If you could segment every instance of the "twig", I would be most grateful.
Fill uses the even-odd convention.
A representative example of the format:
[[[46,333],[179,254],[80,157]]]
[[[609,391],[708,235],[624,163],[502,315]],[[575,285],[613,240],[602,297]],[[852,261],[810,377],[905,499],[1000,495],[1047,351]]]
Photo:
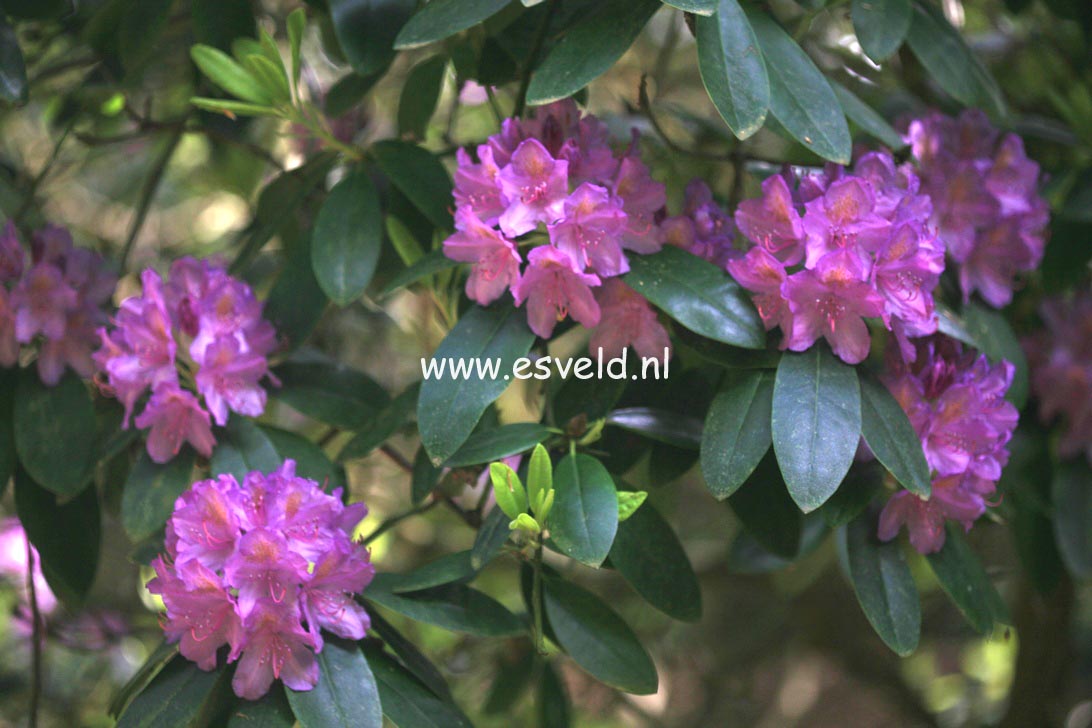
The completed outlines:
[[[515,106],[512,116],[517,118],[523,115],[526,105],[526,97],[532,73],[539,59],[550,25],[558,4],[558,0],[549,0],[542,23],[537,32],[523,72]]]
[[[408,473],[413,473],[413,464],[399,452],[391,446],[387,444],[383,444],[378,448],[382,452],[404,471]]]
[[[51,170],[59,156],[62,147],[73,128],[73,123],[69,123],[54,146],[50,156],[43,167],[30,184],[25,197],[19,208],[11,218],[17,225],[32,205],[38,189]]]
[[[24,535],[26,541],[27,559],[27,582],[28,598],[33,622],[32,629],[32,668],[28,728],[37,728],[42,680],[42,620],[37,599],[36,587],[34,579],[36,568],[35,554],[29,538]]]
[[[544,643],[542,609],[542,565],[543,547],[540,533],[537,538],[533,562],[532,602],[533,612],[535,649],[539,655],[546,655]]]
[[[141,195],[132,224],[121,255],[119,266],[124,272],[129,257],[149,211],[150,207],[170,160],[183,136],[183,130],[180,126],[171,136],[165,149],[153,166]]]
[[[439,501],[435,499],[431,499],[405,512],[390,518],[384,521],[373,531],[368,535],[362,539],[362,543],[366,545],[372,542],[385,532],[391,529],[407,518],[424,513],[436,506]]]

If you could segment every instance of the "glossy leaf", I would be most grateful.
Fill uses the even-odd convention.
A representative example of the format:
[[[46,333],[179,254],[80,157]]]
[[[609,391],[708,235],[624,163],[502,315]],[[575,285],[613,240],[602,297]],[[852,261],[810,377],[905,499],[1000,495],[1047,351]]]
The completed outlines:
[[[654,664],[634,633],[616,613],[591,592],[556,577],[544,578],[544,603],[547,617],[561,647],[586,671],[600,681],[618,689],[635,694],[652,694],[658,689],[658,678]]]
[[[501,302],[490,308],[475,307],[466,313],[438,347],[432,359],[448,365],[477,358],[483,361],[501,360],[497,378],[478,378],[476,373],[464,379],[454,375],[448,367],[441,378],[431,377],[423,382],[418,403],[418,419],[422,442],[436,464],[442,463],[454,454],[470,435],[484,411],[507,387],[506,377],[516,359],[527,354],[535,338],[526,323],[524,311]]]
[[[469,438],[445,464],[448,467],[461,467],[480,464],[502,459],[520,453],[524,453],[543,441],[551,434],[549,429],[537,423],[515,423],[477,432]]]
[[[851,15],[855,32],[863,50],[874,61],[878,63],[885,60],[894,54],[902,44],[910,28],[912,17],[912,9],[911,0],[852,0]]]
[[[285,253],[285,262],[265,302],[263,317],[274,325],[279,340],[284,340],[289,351],[296,349],[309,337],[328,305],[328,298],[316,279],[311,262],[311,241],[307,236]]]
[[[453,703],[440,699],[415,677],[386,654],[370,648],[366,653],[377,684],[384,715],[398,728],[472,728],[472,723]]]
[[[289,703],[302,728],[382,728],[383,724],[379,695],[374,676],[359,647],[353,642],[326,634],[322,651],[316,657],[319,668],[319,680],[313,689],[306,691],[286,690]]]
[[[539,510],[539,504],[545,500],[548,494],[553,488],[553,467],[549,454],[545,447],[540,444],[536,444],[528,461],[527,474],[527,489],[528,499],[537,516],[545,517]]]
[[[493,598],[477,590],[458,584],[445,586],[409,593],[396,593],[389,590],[381,574],[373,582],[365,592],[364,597],[369,601],[415,620],[434,625],[450,631],[462,632],[484,637],[501,637],[514,635],[525,631],[522,622]]]
[[[878,494],[883,491],[885,472],[882,466],[876,461],[862,463],[855,463],[839,488],[823,505],[818,511],[831,528],[847,524],[857,518]]]
[[[452,213],[448,210],[452,205],[452,184],[447,172],[435,156],[423,148],[404,142],[387,140],[373,144],[370,151],[377,164],[398,190],[436,227],[447,230],[453,229]]]
[[[720,389],[710,406],[705,422],[701,446],[701,467],[707,486],[716,498],[723,499],[735,492],[750,476],[771,446],[771,414],[774,378],[771,373],[760,370],[738,370],[727,372]]]
[[[871,625],[887,646],[901,656],[909,655],[916,649],[919,639],[921,618],[919,597],[912,575],[897,541],[882,543],[877,540],[874,520],[863,517],[839,529],[838,543],[843,565],[850,578],[861,607]]]
[[[20,370],[14,396],[13,417],[16,452],[22,465],[36,482],[57,495],[70,496],[81,492],[90,482],[95,454],[96,424],[93,406],[86,385],[74,374],[68,371],[57,386],[49,387],[40,381],[36,368]],[[63,442],[64,456],[58,457],[57,448]]]
[[[471,551],[471,564],[474,569],[479,570],[492,561],[500,552],[503,546],[507,542],[510,532],[508,527],[509,519],[500,507],[494,507],[486,517],[476,536]]]
[[[835,492],[851,465],[860,439],[861,425],[860,389],[855,369],[835,357],[828,347],[820,343],[804,353],[785,353],[777,370],[772,401],[772,439],[779,466],[790,494],[804,513],[819,507]]]
[[[275,369],[275,373],[281,382],[281,386],[270,390],[271,395],[302,413],[322,422],[344,429],[354,430],[364,426],[389,403],[389,397],[381,386],[364,373],[333,362],[300,362],[286,362]]]
[[[827,534],[827,526],[823,518],[816,513],[803,517],[798,550],[790,556],[779,555],[770,551],[747,530],[741,531],[732,542],[726,564],[730,572],[742,574],[765,574],[775,572],[790,566],[797,561],[814,552]]]
[[[1055,536],[1063,561],[1070,572],[1081,578],[1092,576],[1092,486],[1092,473],[1084,462],[1077,461],[1063,464],[1056,467],[1052,484],[1052,499],[1054,507],[1054,520]]]
[[[878,459],[906,489],[922,497],[928,497],[931,492],[930,468],[925,459],[922,443],[908,417],[898,402],[883,384],[866,370],[859,375],[861,415],[861,433],[869,447]]]
[[[717,12],[718,4],[718,0],[664,0],[664,4],[698,15],[710,16]]]
[[[239,700],[232,709],[228,717],[226,728],[292,728],[297,722],[285,695],[285,690],[281,684],[275,683],[266,694],[256,701]]]
[[[471,563],[471,551],[467,550],[448,554],[437,558],[408,572],[399,574],[385,571],[381,580],[382,587],[394,593],[408,593],[453,584],[470,582],[478,573]]]
[[[651,504],[645,504],[619,525],[616,537],[610,551],[610,562],[646,601],[669,616],[688,622],[698,621],[702,614],[701,590],[690,562],[674,531],[664,517]]]
[[[773,452],[769,451],[745,483],[734,493],[726,501],[746,531],[767,550],[780,557],[794,558],[800,550],[803,519],[799,510],[789,495],[776,463]]]
[[[528,507],[526,493],[518,474],[509,466],[502,462],[495,462],[490,464],[489,469],[494,498],[498,506],[511,519],[519,519],[520,515],[525,515]]]
[[[660,252],[650,255],[629,255],[631,270],[624,278],[625,282],[681,324],[696,333],[718,341],[750,349],[764,348],[766,341],[765,329],[747,293],[721,269],[674,246],[665,246]]]
[[[317,281],[332,301],[343,307],[357,299],[365,290],[375,271],[382,245],[383,233],[381,212],[377,193],[366,169],[357,168],[335,185],[320,210],[314,226],[311,245],[312,263]]]
[[[436,666],[421,652],[419,648],[403,635],[378,613],[369,614],[372,632],[386,644],[413,675],[419,680],[435,695],[447,700],[451,700],[450,690]],[[380,691],[382,700],[383,691],[381,686]]]
[[[411,17],[399,33],[394,43],[395,49],[410,49],[441,40],[480,23],[497,13],[509,4],[509,0],[432,0]]]
[[[323,449],[317,444],[297,433],[262,424],[261,430],[281,459],[293,459],[296,464],[296,472],[298,476],[313,480],[327,490],[346,486],[345,475],[341,468],[330,461]]]
[[[418,402],[420,383],[415,383],[407,388],[385,406],[368,424],[358,431],[357,435],[344,446],[338,455],[339,462],[366,456],[384,443],[402,428],[413,414]]]
[[[411,476],[411,499],[413,504],[420,504],[436,487],[441,474],[441,468],[433,464],[423,447],[419,447],[415,456]]]
[[[10,103],[24,103],[28,96],[28,88],[25,61],[14,29],[4,18],[0,17],[0,98]]]
[[[945,544],[940,551],[926,556],[940,584],[974,629],[982,634],[988,635],[993,632],[995,623],[1009,621],[1005,605],[979,559],[968,544],[961,528],[950,522],[946,528]]]
[[[257,471],[268,474],[281,466],[283,460],[264,431],[249,418],[233,415],[229,420],[225,428],[216,432],[218,442],[210,460],[210,467],[213,475],[230,474],[241,484],[248,472]]]
[[[178,644],[172,644],[163,640],[111,699],[107,711],[110,716],[116,718],[124,711],[133,698],[137,695],[177,656],[179,651]]]
[[[737,0],[720,0],[709,4],[716,8],[716,14],[696,19],[695,26],[700,74],[706,89],[715,106],[727,125],[738,138],[746,139],[759,130],[765,121],[770,104],[770,88],[765,63],[756,37],[746,16]]]
[[[598,567],[608,555],[618,527],[618,503],[615,485],[609,473],[597,459],[586,454],[567,455],[557,464],[554,474],[555,502],[548,521],[553,541],[562,553],[589,566]]]
[[[424,139],[428,124],[435,111],[443,83],[447,66],[447,56],[435,55],[422,61],[412,68],[405,80],[399,102],[397,118],[399,131],[401,135],[409,134],[418,139]],[[430,3],[426,8],[432,7],[434,3]]]
[[[764,12],[754,10],[747,13],[765,59],[770,88],[770,112],[792,137],[821,157],[840,164],[849,164],[851,155],[851,139],[843,111],[826,78],[801,48],[775,21]]]
[[[1018,408],[1022,408],[1027,400],[1029,392],[1029,370],[1026,356],[1022,346],[1005,317],[999,312],[973,301],[963,307],[963,320],[967,330],[973,337],[981,351],[995,364],[1003,360],[1010,362],[1014,367],[1013,380],[1005,398]]]
[[[667,410],[648,407],[630,407],[615,410],[607,415],[606,423],[672,446],[688,449],[699,449],[702,437],[702,423],[698,419]]]
[[[122,525],[132,541],[136,542],[151,536],[161,529],[172,514],[175,500],[194,482],[193,473],[196,458],[193,449],[187,446],[168,463],[160,464],[153,462],[146,452],[142,451],[125,484],[121,505],[121,517]]]
[[[534,73],[527,91],[527,102],[533,104],[543,104],[562,99],[574,94],[610,68],[630,47],[654,13],[661,5],[658,0],[600,0],[588,11],[580,16],[546,55]]]
[[[412,14],[416,6],[416,0],[328,0],[330,16],[337,39],[347,59],[357,73],[366,76],[376,73],[386,68],[394,58],[393,42],[403,26]]]
[[[413,264],[402,270],[388,281],[381,292],[380,296],[385,296],[434,274],[457,266],[458,262],[446,257],[440,249],[427,253]]]
[[[180,656],[176,656],[129,705],[120,717],[117,724],[118,728],[162,728],[166,726],[184,726],[193,724],[201,714],[203,705],[222,676],[223,670],[202,671],[193,663]]]
[[[831,80],[830,85],[838,99],[847,117],[865,132],[891,149],[898,150],[906,147],[907,143],[899,133],[879,114],[844,86]]]

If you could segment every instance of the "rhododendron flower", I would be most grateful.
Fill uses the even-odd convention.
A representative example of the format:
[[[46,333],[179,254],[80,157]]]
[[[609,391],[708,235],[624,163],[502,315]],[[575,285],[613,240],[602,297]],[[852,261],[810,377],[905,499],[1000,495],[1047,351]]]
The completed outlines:
[[[241,486],[230,474],[196,483],[178,499],[167,526],[166,554],[152,562],[157,576],[147,583],[150,593],[162,595],[166,611],[163,628],[169,642],[179,642],[180,653],[204,670],[215,670],[219,648],[228,645],[227,662],[238,661],[232,685],[236,695],[252,701],[263,696],[276,678],[293,690],[309,690],[318,682],[319,670],[315,654],[323,649],[322,629],[350,639],[362,639],[370,625],[368,615],[354,599],[375,576],[368,550],[350,537],[367,512],[363,504],[343,505],[340,488],[327,495],[316,482],[296,476],[294,460],[286,460],[280,468],[269,474],[249,472]]]
[[[1014,406],[1003,399],[1012,382],[1014,367],[1007,361],[992,366],[984,357],[964,354],[960,345],[953,340],[938,336],[917,341],[918,353],[911,365],[890,357],[891,373],[884,379],[887,386],[906,413],[921,441],[926,460],[933,473],[932,492],[928,500],[903,490],[898,492],[886,504],[880,518],[879,538],[890,541],[904,525],[909,529],[912,546],[924,554],[941,549],[945,540],[944,525],[945,520],[957,520],[968,530],[985,511],[1008,457],[1007,445],[1017,424],[1018,414]]]
[[[607,279],[594,293],[600,308],[600,321],[592,333],[589,344],[589,351],[596,356],[600,350],[604,358],[620,356],[627,346],[632,346],[641,357],[662,357],[671,350],[670,340],[655,311],[643,296],[618,279]]]
[[[622,206],[627,218],[627,224],[622,243],[624,248],[643,254],[653,253],[661,248],[662,243],[658,236],[658,229],[655,224],[655,214],[663,208],[666,203],[666,191],[664,185],[651,179],[647,166],[640,161],[634,144],[632,150],[622,158],[613,180],[612,189],[613,195],[622,202]]]
[[[579,272],[590,266],[603,276],[617,276],[629,271],[629,267],[622,251],[621,241],[626,225],[626,215],[617,201],[606,188],[584,182],[564,201],[562,221],[549,226],[550,240],[557,248],[568,255]]]
[[[266,377],[276,383],[269,370],[268,357],[277,344],[274,329],[262,316],[262,306],[248,285],[230,276],[221,266],[185,257],[173,263],[167,283],[150,268],[142,273],[143,293],[122,301],[111,329],[99,329],[101,347],[93,359],[104,375],[103,391],[117,397],[125,407],[123,426],[127,427],[140,398],[149,390],[153,392],[135,426],[151,428],[147,442],[148,455],[156,462],[165,462],[177,455],[183,443],[188,441],[199,454],[209,455],[215,442],[209,424],[210,417],[218,425],[226,425],[230,411],[249,416],[260,416],[266,407],[266,392],[259,382]],[[196,391],[184,390],[182,383],[192,384]]]
[[[590,288],[601,284],[597,275],[577,272],[571,259],[563,252],[550,246],[534,248],[529,255],[529,266],[512,291],[517,305],[527,302],[528,322],[531,329],[538,336],[547,338],[551,336],[556,323],[571,315],[573,319],[589,328],[595,327],[600,321],[600,309]]]
[[[498,231],[482,222],[469,207],[461,207],[455,212],[456,232],[443,242],[444,253],[448,258],[473,264],[466,286],[467,297],[483,305],[488,305],[496,300],[518,280],[522,260],[514,244]]]
[[[0,576],[11,582],[17,591],[21,602],[25,605],[30,601],[27,588],[28,562],[28,544],[25,531],[19,520],[15,518],[0,519]],[[40,613],[47,615],[56,610],[57,600],[46,580],[41,568],[41,561],[36,548],[30,545],[30,551],[34,558],[33,579],[37,604]],[[29,619],[29,613],[25,615]]]
[[[862,265],[867,265],[868,253],[875,252],[890,235],[892,223],[874,212],[875,197],[870,183],[860,177],[846,176],[830,184],[824,195],[805,204],[807,212],[803,220],[805,234],[806,264],[809,268],[815,267],[820,259],[828,253],[836,251],[844,251],[861,261]]]
[[[508,237],[516,237],[534,229],[538,223],[552,223],[562,216],[564,200],[568,192],[568,161],[554,159],[542,144],[537,139],[527,139],[520,144],[512,155],[510,163],[497,174],[502,198],[509,202],[499,221],[501,229]]]

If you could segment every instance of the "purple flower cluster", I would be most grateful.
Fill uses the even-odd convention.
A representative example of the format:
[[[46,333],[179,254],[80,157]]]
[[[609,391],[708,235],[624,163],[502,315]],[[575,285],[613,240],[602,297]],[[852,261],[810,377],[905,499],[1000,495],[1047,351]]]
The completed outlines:
[[[1018,420],[1018,410],[1003,398],[1012,382],[1014,367],[1008,361],[991,366],[985,357],[964,353],[957,341],[938,336],[916,342],[918,353],[913,364],[908,365],[892,357],[891,373],[884,382],[907,414],[921,441],[927,462],[933,474],[931,497],[925,500],[903,489],[890,498],[880,515],[878,535],[884,542],[893,539],[903,525],[907,527],[912,545],[921,553],[931,553],[942,549],[945,539],[944,522],[949,519],[957,520],[968,530],[984,512],[1009,455],[1007,446]]]
[[[897,165],[888,152],[873,152],[860,157],[850,173],[832,164],[823,174],[805,176],[798,184],[790,171],[764,180],[762,197],[741,202],[735,213],[736,226],[754,244],[742,258],[728,260],[725,267],[742,286],[755,294],[754,302],[767,328],[781,327],[783,348],[802,352],[824,337],[842,360],[857,364],[869,355],[870,337],[864,318],[879,317],[896,335],[908,355],[913,351],[906,338],[928,335],[936,331],[933,291],[944,268],[944,249],[928,223],[932,207],[928,196],[919,193],[920,182],[908,164]]]
[[[953,261],[959,265],[959,280],[965,299],[977,290],[986,301],[997,308],[1011,302],[1016,276],[1037,267],[1043,255],[1049,212],[1047,204],[1038,194],[1039,166],[1026,156],[1021,138],[1014,134],[1001,135],[980,110],[967,110],[954,119],[935,112],[910,123],[907,138],[919,166],[924,189],[933,200],[932,220]]]
[[[660,249],[663,237],[654,217],[665,204],[665,186],[652,180],[634,141],[621,157],[614,154],[606,127],[594,116],[583,116],[571,99],[538,108],[532,120],[506,119],[500,131],[478,147],[476,163],[465,150],[459,150],[454,192],[456,232],[444,242],[444,252],[450,259],[473,264],[465,290],[470,298],[486,306],[510,289],[517,305],[527,304],[529,326],[539,337],[550,338],[557,323],[570,316],[585,327],[596,328],[603,318],[618,318],[601,308],[618,297],[594,292],[605,280],[625,273],[630,269],[624,250],[650,254]],[[625,336],[611,335],[612,345],[633,343],[641,332],[632,329]],[[649,315],[641,319],[661,328],[646,301]],[[530,247],[525,259],[519,248]]]
[[[231,411],[253,417],[263,413],[267,396],[259,381],[270,376],[267,358],[276,346],[275,330],[262,316],[262,306],[247,284],[229,275],[222,267],[187,257],[173,263],[167,284],[154,269],[142,273],[143,293],[125,300],[116,313],[113,330],[99,329],[102,346],[93,357],[107,379],[104,388],[124,403],[126,428],[140,397],[149,389],[152,395],[134,423],[140,428],[150,428],[146,448],[153,461],[164,463],[177,455],[183,443],[188,441],[201,455],[209,456],[215,443],[209,419],[223,427]]]
[[[228,662],[239,661],[232,683],[236,695],[253,701],[266,693],[275,678],[294,690],[309,690],[317,683],[319,670],[315,655],[323,649],[322,629],[348,639],[361,640],[371,623],[366,612],[354,599],[375,576],[368,549],[350,538],[355,527],[368,512],[364,504],[343,505],[340,488],[327,495],[314,481],[295,476],[295,462],[287,459],[281,467],[268,475],[251,471],[240,486],[230,474],[197,483],[177,499],[166,533],[167,556],[152,561],[157,576],[146,585],[150,592],[161,596],[166,607],[164,629],[169,642],[180,642],[180,652],[204,670],[215,669],[219,647],[229,645]]]
[[[1046,327],[1024,341],[1031,371],[1031,384],[1039,403],[1040,416],[1045,423],[1061,416],[1065,426],[1057,448],[1062,457],[1078,456],[1082,452],[1092,465],[1092,293],[1085,291],[1069,297],[1056,297],[1045,300],[1039,311]]]
[[[713,201],[712,192],[704,181],[695,178],[686,187],[683,214],[664,218],[659,224],[664,243],[681,248],[720,267],[725,267],[729,261],[741,257],[743,253],[733,246],[735,226],[732,217]]]
[[[29,259],[10,221],[0,235],[0,367],[12,367],[18,363],[21,346],[38,341],[38,372],[43,382],[51,386],[59,382],[67,365],[84,378],[90,378],[95,372],[91,354],[97,343],[96,328],[106,320],[102,307],[111,297],[117,279],[106,269],[102,257],[87,249],[74,247],[68,230],[51,226],[38,231],[32,237]]]

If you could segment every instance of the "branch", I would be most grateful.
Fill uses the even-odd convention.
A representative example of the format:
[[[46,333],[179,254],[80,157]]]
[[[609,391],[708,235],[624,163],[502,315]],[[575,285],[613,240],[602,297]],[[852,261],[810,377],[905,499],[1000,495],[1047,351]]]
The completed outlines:
[[[517,118],[523,115],[526,105],[526,97],[532,73],[539,59],[550,25],[558,4],[558,0],[549,0],[543,21],[537,32],[522,75],[516,102],[512,116]]]
[[[145,221],[156,192],[161,182],[169,162],[182,138],[184,130],[180,126],[172,135],[166,147],[154,164],[149,175],[137,207],[131,227],[120,258],[119,267],[124,272],[129,257],[135,245],[136,240]]]
[[[34,577],[36,566],[35,553],[28,536],[24,532],[27,554],[27,584],[28,598],[32,620],[32,663],[31,686],[28,724],[30,728],[37,728],[42,681],[42,619],[39,608]]]

